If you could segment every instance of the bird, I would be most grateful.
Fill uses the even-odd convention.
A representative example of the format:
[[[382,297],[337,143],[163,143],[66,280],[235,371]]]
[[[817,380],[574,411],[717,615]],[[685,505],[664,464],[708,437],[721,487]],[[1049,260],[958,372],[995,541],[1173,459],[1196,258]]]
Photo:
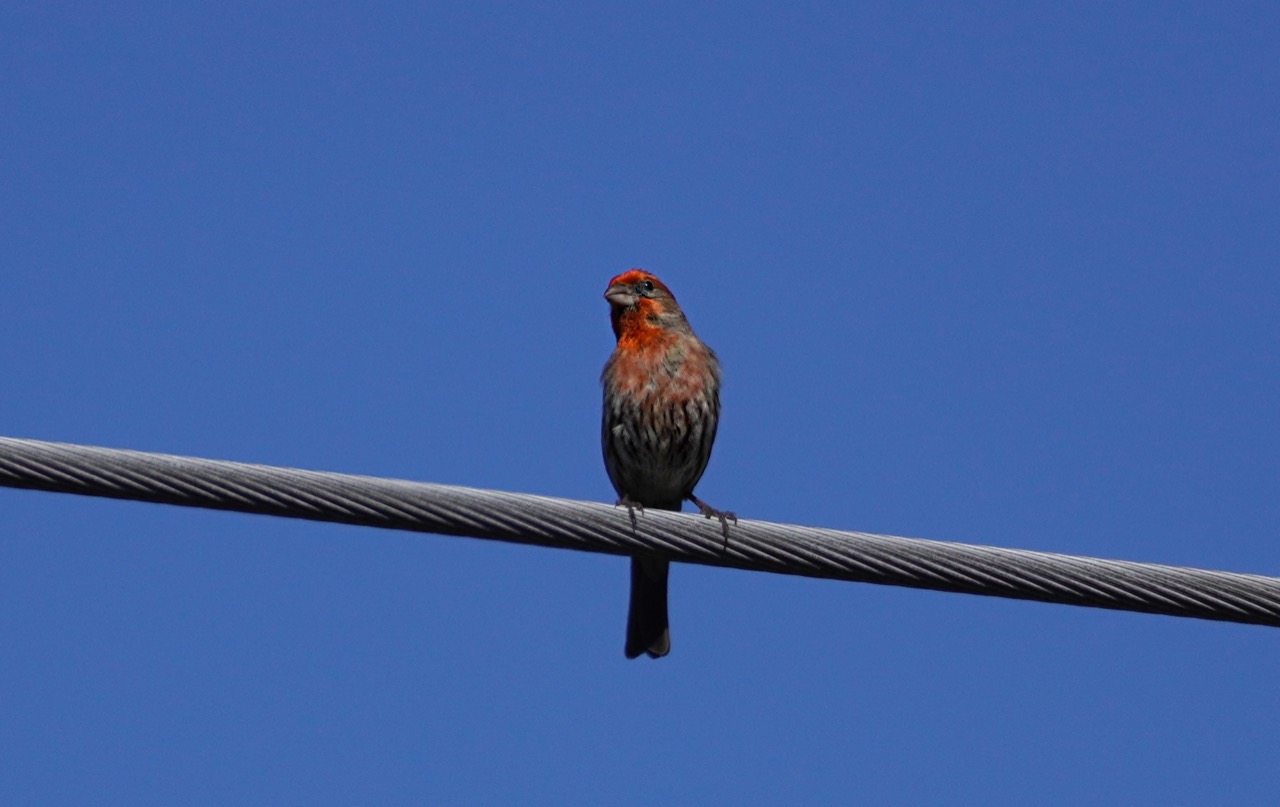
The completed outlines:
[[[607,474],[634,527],[637,509],[680,511],[685,500],[691,501],[705,517],[719,519],[727,545],[730,521],[738,521],[733,513],[714,509],[693,494],[707,466],[716,435],[720,412],[721,367],[715,352],[697,337],[669,288],[653,274],[637,268],[613,276],[604,292],[617,345],[600,374],[603,389],[602,450]],[[642,553],[631,558],[631,586],[624,653],[629,660],[644,654],[657,659],[671,651],[667,603],[669,560],[659,556]]]

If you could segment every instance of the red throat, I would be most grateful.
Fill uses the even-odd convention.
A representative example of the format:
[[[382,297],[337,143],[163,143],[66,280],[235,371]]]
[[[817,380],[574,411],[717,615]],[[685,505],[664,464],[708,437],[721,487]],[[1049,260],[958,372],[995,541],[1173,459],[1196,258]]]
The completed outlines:
[[[651,319],[662,312],[661,304],[656,301],[648,299],[640,299],[636,305],[628,308],[612,307],[610,313],[613,330],[620,344],[624,341],[640,344],[658,338],[664,330]]]

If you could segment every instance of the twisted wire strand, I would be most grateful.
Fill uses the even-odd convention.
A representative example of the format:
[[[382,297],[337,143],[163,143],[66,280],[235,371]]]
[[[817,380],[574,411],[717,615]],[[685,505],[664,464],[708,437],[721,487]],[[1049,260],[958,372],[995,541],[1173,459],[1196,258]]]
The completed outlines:
[[[654,511],[639,513],[634,529],[626,512],[606,504],[497,491],[50,442],[0,437],[0,485],[4,486],[478,538],[616,554],[658,552],[676,561],[788,574],[1280,627],[1280,578],[742,520],[733,528],[726,548],[719,523],[696,515]]]

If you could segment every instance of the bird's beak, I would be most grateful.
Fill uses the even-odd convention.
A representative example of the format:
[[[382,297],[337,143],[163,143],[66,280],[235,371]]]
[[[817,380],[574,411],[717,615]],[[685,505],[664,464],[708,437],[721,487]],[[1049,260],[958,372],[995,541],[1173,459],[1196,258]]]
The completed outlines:
[[[639,298],[629,287],[619,284],[608,287],[603,297],[613,306],[623,308],[629,307],[635,305]]]

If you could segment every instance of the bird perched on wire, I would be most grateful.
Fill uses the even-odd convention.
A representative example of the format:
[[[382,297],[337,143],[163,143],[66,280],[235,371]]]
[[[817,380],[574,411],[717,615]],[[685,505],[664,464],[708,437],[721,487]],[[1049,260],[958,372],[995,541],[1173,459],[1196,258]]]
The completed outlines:
[[[611,324],[618,343],[602,372],[603,400],[602,447],[606,469],[622,506],[626,506],[634,527],[636,509],[680,510],[684,499],[693,502],[704,516],[719,519],[727,542],[729,520],[736,521],[734,514],[713,509],[693,494],[707,465],[719,422],[721,371],[717,355],[696,336],[669,289],[654,275],[635,268],[611,279],[604,296],[611,306]],[[625,652],[628,659],[646,653],[654,659],[668,654],[670,647],[667,599],[669,562],[662,557],[638,555],[631,560],[631,586]]]

